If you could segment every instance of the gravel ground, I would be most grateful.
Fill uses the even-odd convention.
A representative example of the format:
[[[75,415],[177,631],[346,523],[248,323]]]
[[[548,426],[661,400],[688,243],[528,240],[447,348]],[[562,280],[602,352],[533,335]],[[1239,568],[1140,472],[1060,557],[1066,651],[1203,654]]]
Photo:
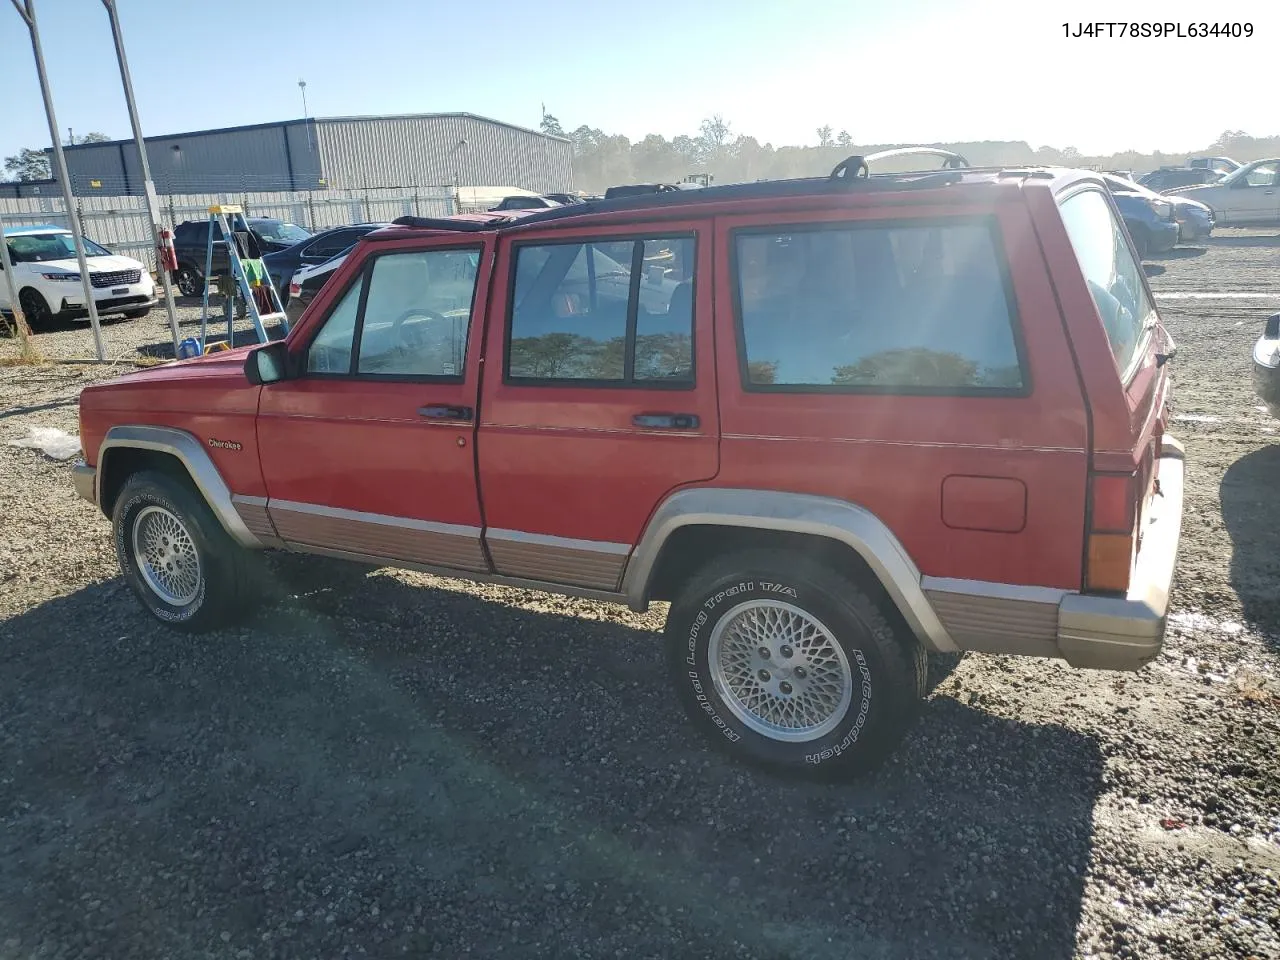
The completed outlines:
[[[1227,229],[1202,250],[1177,252],[1153,281],[1177,342],[1178,433],[1188,445],[1188,496],[1173,619],[1164,656],[1139,674],[1078,673],[1058,663],[975,656],[934,664],[931,700],[908,742],[880,773],[851,786],[788,785],[735,766],[694,738],[664,680],[657,635],[662,609],[641,617],[609,605],[388,571],[366,575],[316,563],[305,595],[286,596],[244,628],[194,640],[167,632],[142,615],[117,574],[106,522],[72,493],[68,464],[0,444],[4,516],[0,552],[0,958],[454,956],[863,958],[1280,957],[1280,593],[1280,532],[1271,498],[1280,469],[1277,424],[1258,410],[1249,388],[1249,348],[1265,315],[1280,306],[1280,236]],[[78,388],[110,368],[61,365],[0,370],[0,442],[41,424],[74,430]],[[168,341],[164,312],[104,328],[114,357]],[[84,357],[88,336],[75,328],[38,337],[48,357]],[[1270,300],[1220,296],[1270,291]]]

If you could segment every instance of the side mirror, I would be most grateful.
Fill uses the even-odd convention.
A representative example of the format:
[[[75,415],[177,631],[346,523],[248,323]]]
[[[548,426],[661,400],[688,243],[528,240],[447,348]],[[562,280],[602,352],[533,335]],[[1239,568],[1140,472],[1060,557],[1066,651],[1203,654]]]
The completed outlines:
[[[278,382],[288,378],[288,354],[286,341],[273,341],[254,350],[247,355],[244,370],[246,377],[250,384],[257,386]]]

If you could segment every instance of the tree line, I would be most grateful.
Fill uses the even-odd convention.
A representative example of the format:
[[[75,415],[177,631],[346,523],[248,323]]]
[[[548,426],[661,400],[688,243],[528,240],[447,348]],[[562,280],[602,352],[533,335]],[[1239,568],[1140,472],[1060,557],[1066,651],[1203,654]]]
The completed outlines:
[[[43,149],[33,148],[22,148],[15,154],[4,158],[3,162],[6,180],[24,182],[46,180],[52,178],[49,156]],[[79,137],[78,142],[82,144],[104,142],[110,141],[110,137],[103,133],[94,131]],[[70,139],[63,146],[74,145],[75,140]]]
[[[652,133],[637,141],[585,125],[567,132],[557,117],[543,110],[540,128],[545,133],[567,137],[573,144],[576,187],[595,194],[612,185],[640,182],[677,182],[691,175],[709,174],[717,184],[826,174],[841,160],[852,154],[864,155],[908,144],[861,142],[848,130],[825,125],[816,129],[814,144],[776,146],[737,131],[721,114],[705,119],[696,133],[678,135],[671,139]],[[1025,141],[983,141],[927,144],[961,153],[974,166],[1058,165],[1143,172],[1167,165],[1181,165],[1189,155],[1226,155],[1242,162],[1280,155],[1280,136],[1254,137],[1245,132],[1228,130],[1202,149],[1188,153],[1122,151],[1105,155],[1086,155],[1074,147],[1032,146]],[[896,167],[887,164],[877,168],[883,172],[912,168],[909,160]]]

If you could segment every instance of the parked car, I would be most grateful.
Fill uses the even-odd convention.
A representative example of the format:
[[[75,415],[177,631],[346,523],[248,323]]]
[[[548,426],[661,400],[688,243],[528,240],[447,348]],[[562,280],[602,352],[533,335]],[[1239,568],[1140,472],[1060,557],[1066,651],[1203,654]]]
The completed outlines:
[[[364,223],[334,227],[318,232],[307,239],[285,249],[265,254],[262,258],[277,291],[286,305],[294,272],[303,266],[313,266],[322,264],[348,249],[362,236],[388,224],[382,223]]]
[[[1280,418],[1280,313],[1274,313],[1268,317],[1262,334],[1255,343],[1253,350],[1253,371],[1252,378],[1255,395],[1266,405],[1268,411],[1272,417]]]
[[[696,729],[737,756],[798,776],[843,777],[865,771],[893,749],[926,690],[926,652],[968,650],[1062,658],[1078,668],[1137,669],[1161,651],[1184,500],[1182,447],[1167,434],[1172,346],[1112,198],[1098,178],[1080,170],[957,170],[862,176],[851,157],[827,178],[725,185],[505,216],[406,219],[361,238],[285,339],[153,368],[83,388],[78,412],[85,460],[73,470],[77,491],[110,517],[123,577],[148,613],[177,630],[206,631],[250,613],[260,549],[285,549],[627,603],[636,611],[670,600],[665,631],[670,675]]]
[[[638,184],[620,185],[607,188],[603,198],[607,200],[651,194],[673,192],[682,188],[678,185],[661,183],[649,183],[647,184]]]
[[[39,330],[55,320],[84,319],[88,317],[78,259],[72,233],[64,228],[48,225],[5,228],[4,238],[12,265],[19,304],[30,327]],[[144,318],[156,302],[155,283],[147,267],[134,258],[115,254],[85,236],[83,243],[93,291],[93,300],[99,316],[122,315],[128,318]],[[7,283],[0,281],[0,310],[11,311]]]
[[[503,198],[495,207],[488,208],[490,212],[495,212],[530,209],[545,209],[560,206],[560,202],[547,196],[527,195],[514,195]]]
[[[1192,168],[1209,169],[1224,175],[1231,173],[1240,168],[1242,164],[1234,159],[1225,157],[1194,157],[1188,159],[1187,166]]]
[[[1183,187],[1168,191],[1168,195],[1185,196],[1196,200],[1212,208],[1217,225],[1243,226],[1280,223],[1280,157],[1251,162],[1212,184]]]
[[[1173,167],[1163,167],[1144,175],[1137,180],[1139,184],[1157,192],[1161,192],[1178,187],[1213,183],[1221,180],[1224,174],[1219,171],[1207,168]]]
[[[1104,173],[1103,178],[1114,196],[1118,194],[1132,194],[1147,200],[1154,213],[1163,210],[1166,205],[1171,208],[1173,221],[1178,225],[1177,242],[1194,242],[1206,239],[1211,235],[1214,225],[1213,212],[1205,205],[1187,197],[1162,195],[1124,178]],[[1135,224],[1134,228],[1149,234],[1147,227],[1139,227]],[[1158,227],[1157,232],[1166,228]]]
[[[1179,223],[1174,218],[1174,204],[1171,199],[1148,190],[1137,184],[1109,174],[1098,174],[1108,188],[1122,217],[1140,259],[1173,249],[1179,241],[1181,230]]]
[[[584,196],[580,194],[570,193],[547,193],[544,197],[561,205],[584,202]]]
[[[206,255],[211,223],[207,220],[194,220],[180,223],[174,229],[174,242],[178,265],[173,278],[181,294],[188,297],[201,296],[204,288]],[[253,241],[259,249],[249,254],[261,256],[287,249],[311,237],[311,233],[295,224],[275,218],[247,217],[246,221]],[[230,268],[224,239],[217,239],[214,246],[212,276],[224,275]]]
[[[311,302],[344,261],[354,244],[353,244],[321,264],[301,266],[292,276],[286,295],[286,314],[290,328],[297,323]]]

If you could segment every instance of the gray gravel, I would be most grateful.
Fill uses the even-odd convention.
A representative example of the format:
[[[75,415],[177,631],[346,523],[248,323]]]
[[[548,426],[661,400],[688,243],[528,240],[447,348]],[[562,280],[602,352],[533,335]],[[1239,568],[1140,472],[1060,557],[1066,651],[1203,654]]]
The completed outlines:
[[[449,956],[865,958],[1280,957],[1280,592],[1277,424],[1258,411],[1248,385],[1248,351],[1264,314],[1280,307],[1280,236],[1225,230],[1203,253],[1166,259],[1157,292],[1273,290],[1276,300],[1161,300],[1178,345],[1178,433],[1188,444],[1188,497],[1174,618],[1164,656],[1138,675],[1077,672],[1057,663],[976,656],[934,664],[931,700],[907,744],[878,775],[851,786],[788,785],[729,763],[693,736],[666,685],[657,636],[663,610],[639,617],[614,606],[389,571],[366,574],[329,564],[281,564],[282,599],[244,628],[194,640],[167,632],[142,615],[117,574],[106,522],[72,494],[68,465],[0,444],[0,958]],[[110,370],[63,365],[0,371],[0,443],[38,424],[73,429],[80,385]],[[106,327],[116,357],[168,339],[163,313]],[[78,329],[40,335],[47,356],[81,356],[89,338]]]

